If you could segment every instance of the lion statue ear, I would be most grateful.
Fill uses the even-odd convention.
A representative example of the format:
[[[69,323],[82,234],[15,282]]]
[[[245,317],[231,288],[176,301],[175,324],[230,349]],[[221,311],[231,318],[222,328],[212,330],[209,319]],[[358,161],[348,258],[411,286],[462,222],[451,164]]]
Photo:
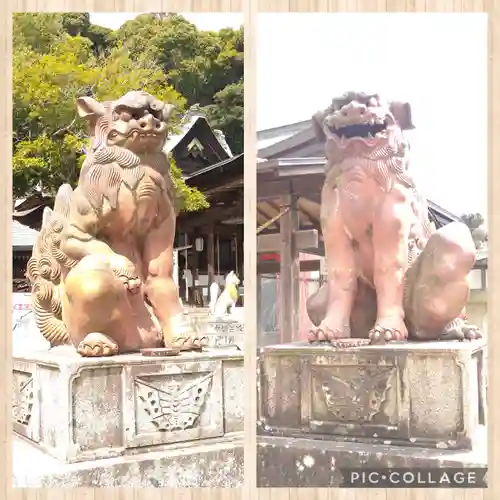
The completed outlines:
[[[79,116],[87,121],[89,126],[90,131],[93,133],[97,120],[105,114],[105,108],[102,103],[91,97],[86,96],[82,96],[77,99],[77,111]]]
[[[326,136],[323,130],[324,122],[326,115],[324,111],[319,111],[313,115],[312,120],[312,127],[317,140],[323,143],[326,141]]]
[[[411,105],[407,102],[393,101],[389,103],[389,108],[397,123],[401,130],[411,130],[415,128],[415,127],[412,121]]]
[[[164,122],[168,122],[176,111],[177,110],[176,106],[175,106],[171,104],[165,104],[165,105],[162,111],[162,117]]]
[[[51,208],[47,207],[45,207],[43,211],[42,218],[42,228],[48,226],[50,219],[51,221],[52,214],[53,212]]]
[[[87,96],[82,96],[77,99],[77,109],[78,113],[81,118],[90,119],[94,117],[99,117],[104,115],[105,109],[103,105],[95,99],[91,97]]]

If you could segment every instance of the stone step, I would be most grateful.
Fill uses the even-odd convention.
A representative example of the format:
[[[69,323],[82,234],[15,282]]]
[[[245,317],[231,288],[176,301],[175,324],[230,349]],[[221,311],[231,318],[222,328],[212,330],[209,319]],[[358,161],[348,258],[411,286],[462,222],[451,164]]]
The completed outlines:
[[[167,446],[160,451],[149,451],[131,456],[126,456],[68,464],[63,463],[45,453],[26,439],[14,435],[13,443],[13,486],[24,488],[77,488],[81,487],[174,488],[206,487],[223,488],[242,487],[244,478],[243,455],[243,433],[236,433],[220,439],[213,439],[198,443],[185,443]]]
[[[364,443],[329,441],[316,439],[267,436],[257,436],[257,487],[285,487],[289,488],[302,487],[317,488],[342,486],[343,478],[340,469],[358,468],[369,469],[408,468],[412,469],[425,468],[483,468],[487,466],[487,451],[486,447],[487,437],[485,431],[481,446],[477,446],[475,451],[461,451],[430,449],[400,446],[377,445]]]

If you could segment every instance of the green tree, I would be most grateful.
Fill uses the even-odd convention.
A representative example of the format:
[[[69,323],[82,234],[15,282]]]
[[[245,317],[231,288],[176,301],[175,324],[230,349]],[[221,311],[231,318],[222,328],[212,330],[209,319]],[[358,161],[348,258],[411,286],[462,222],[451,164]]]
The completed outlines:
[[[65,32],[71,36],[84,36],[88,31],[91,24],[90,21],[90,17],[89,13],[81,12],[71,12],[69,13],[62,13],[60,14],[62,26]]]
[[[55,192],[60,184],[67,181],[73,182],[77,179],[79,167],[82,161],[81,153],[85,140],[83,125],[76,121],[75,99],[83,89],[92,84],[95,77],[94,72],[88,67],[94,65],[89,54],[90,42],[85,38],[65,36],[52,46],[48,53],[40,53],[25,46],[13,50],[13,137],[14,141],[13,160],[13,180],[15,196],[29,193],[37,186],[42,186],[47,192]]]
[[[236,153],[243,152],[243,87],[244,35],[243,30],[224,29],[216,32],[198,30],[196,26],[178,14],[158,15],[154,13],[141,15],[126,23],[110,37],[110,42],[124,45],[128,49],[133,60],[146,54],[163,68],[170,84],[185,97],[189,106],[196,104],[205,109],[208,118],[212,126],[223,131],[232,150]]]
[[[133,59],[126,48],[116,43],[108,54],[95,55],[93,40],[79,34],[85,27],[85,18],[64,19],[60,14],[18,14],[14,21],[19,28],[13,51],[13,183],[15,196],[24,196],[41,186],[45,192],[54,193],[63,182],[76,183],[84,157],[84,149],[87,144],[85,125],[76,115],[75,101],[79,95],[91,93],[99,100],[115,99],[130,89],[143,89],[161,99],[177,105],[181,111],[185,106],[185,99],[170,85],[164,72],[147,53]],[[195,189],[187,187],[182,180],[180,171],[173,165],[172,172],[183,210],[196,210],[208,206],[205,198]],[[36,36],[36,29],[40,29],[41,39]],[[70,36],[66,30],[70,31],[76,35]]]
[[[467,225],[472,232],[474,230],[485,224],[484,217],[479,213],[468,213],[460,216],[460,221]]]
[[[171,171],[173,182],[175,187],[176,193],[175,207],[177,211],[195,211],[210,207],[206,198],[200,191],[193,187],[187,185],[184,181],[181,169],[177,167],[174,160],[170,154]]]
[[[479,249],[484,247],[487,243],[488,239],[488,234],[484,218],[480,213],[467,213],[460,216],[459,219],[462,222],[468,227],[471,232],[472,237],[474,241],[475,246]]]
[[[110,29],[91,24],[89,13],[62,13],[62,25],[65,32],[72,36],[80,36],[85,37],[91,40],[94,53],[97,55],[106,53],[110,47],[109,39],[113,31]]]
[[[64,32],[62,21],[62,16],[59,14],[41,14],[41,15],[30,13],[13,13],[13,46],[14,50],[18,49],[22,46],[28,47],[38,53],[47,53],[53,45],[60,40]]]
[[[244,108],[243,79],[238,82],[227,86],[222,90],[216,93],[214,97],[214,103],[202,108],[212,126],[223,131],[227,137],[231,138],[230,146],[234,154],[243,152],[244,146],[244,130],[242,125],[244,121]]]

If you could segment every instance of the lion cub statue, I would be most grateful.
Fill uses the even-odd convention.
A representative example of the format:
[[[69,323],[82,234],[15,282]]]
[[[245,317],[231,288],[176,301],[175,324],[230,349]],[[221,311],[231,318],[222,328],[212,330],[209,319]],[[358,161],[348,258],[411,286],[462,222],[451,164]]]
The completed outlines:
[[[149,348],[177,346],[181,349],[196,348],[197,339],[182,313],[176,284],[173,278],[173,247],[175,231],[174,187],[170,174],[170,164],[163,151],[173,107],[142,91],[131,91],[115,101],[100,102],[90,97],[80,97],[77,102],[78,115],[89,123],[92,145],[82,168],[77,186],[74,191],[69,185],[62,185],[57,194],[53,210],[47,209],[44,215],[43,226],[29,262],[27,274],[32,284],[32,298],[37,326],[42,334],[52,345],[73,344],[81,356],[108,356]]]

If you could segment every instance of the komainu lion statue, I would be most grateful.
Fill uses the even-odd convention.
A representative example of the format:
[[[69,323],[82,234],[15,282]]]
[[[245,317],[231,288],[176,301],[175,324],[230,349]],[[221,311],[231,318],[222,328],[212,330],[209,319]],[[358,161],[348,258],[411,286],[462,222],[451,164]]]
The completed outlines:
[[[77,186],[74,191],[67,183],[59,188],[53,210],[45,209],[42,228],[28,265],[27,275],[32,285],[32,298],[37,327],[51,345],[73,344],[82,356],[108,356],[142,349],[176,345],[185,349],[196,348],[196,339],[183,317],[176,285],[173,278],[173,249],[176,219],[174,204],[174,189],[168,159],[162,150],[167,137],[167,125],[174,108],[141,91],[131,91],[116,101],[100,102],[90,97],[80,97],[77,102],[79,116],[86,119],[90,126],[92,145],[82,168]]]
[[[402,130],[413,129],[409,103],[386,103],[377,95],[349,92],[335,99],[327,110],[316,114],[313,119],[314,130],[325,145],[327,161],[326,177],[321,196],[321,221],[327,264],[327,281],[307,302],[308,314],[314,326],[309,335],[310,342],[335,340],[348,337],[367,338],[373,343],[410,339],[419,340],[458,340],[481,338],[479,328],[467,323],[464,309],[469,295],[467,276],[475,262],[476,250],[469,228],[462,223],[453,222],[437,230],[429,220],[426,199],[419,194],[408,170],[409,148]]]

